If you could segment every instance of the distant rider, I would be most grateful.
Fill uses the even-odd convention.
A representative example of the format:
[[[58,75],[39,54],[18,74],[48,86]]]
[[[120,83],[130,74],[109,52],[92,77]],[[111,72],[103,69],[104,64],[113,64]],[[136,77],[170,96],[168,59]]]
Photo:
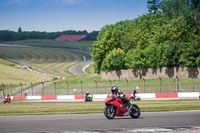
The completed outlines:
[[[135,89],[133,92],[133,99],[136,100],[136,96],[137,92]]]
[[[117,86],[113,86],[111,89],[112,94],[114,94],[113,98],[122,98],[122,100],[126,107],[128,105],[129,107],[130,103],[129,101],[131,100],[127,97],[127,96],[123,94],[121,90],[119,90]]]
[[[86,100],[89,101],[89,95],[90,95],[89,91],[87,91],[85,97]]]
[[[88,90],[86,93],[86,96],[84,97],[88,97],[90,95]]]

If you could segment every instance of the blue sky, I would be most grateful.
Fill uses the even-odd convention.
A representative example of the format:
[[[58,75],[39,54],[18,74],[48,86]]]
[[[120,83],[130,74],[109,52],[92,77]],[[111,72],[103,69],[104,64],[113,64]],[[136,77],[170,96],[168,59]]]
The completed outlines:
[[[100,30],[104,26],[110,24],[114,24],[117,22],[127,20],[127,19],[132,20],[137,17],[147,13],[148,11],[146,2],[149,0],[0,0],[0,30],[6,30],[17,31],[20,26],[23,31],[39,31],[54,32],[68,30],[86,30],[90,32],[94,30]]]

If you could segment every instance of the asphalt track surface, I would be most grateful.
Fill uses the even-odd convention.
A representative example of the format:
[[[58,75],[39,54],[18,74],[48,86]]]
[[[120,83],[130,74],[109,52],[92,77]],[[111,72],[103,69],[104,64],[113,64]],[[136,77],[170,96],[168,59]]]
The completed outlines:
[[[79,74],[85,74],[86,72],[85,73],[85,68],[86,68],[91,64],[94,62],[91,60],[91,55],[86,53],[81,52],[73,50],[67,50],[70,52],[80,55],[84,58],[84,61],[76,65],[71,67],[69,70],[71,72],[76,75]]]
[[[9,132],[38,132],[42,133],[49,132],[109,132],[113,131],[117,132],[121,130],[131,130],[153,128],[178,129],[188,128],[193,127],[200,127],[200,111],[179,111],[175,112],[142,112],[140,119],[133,119],[129,116],[123,117],[118,117],[112,120],[108,120],[103,113],[99,114],[77,114],[55,115],[35,115],[13,116],[0,116],[0,133]],[[200,130],[196,131],[200,133]]]

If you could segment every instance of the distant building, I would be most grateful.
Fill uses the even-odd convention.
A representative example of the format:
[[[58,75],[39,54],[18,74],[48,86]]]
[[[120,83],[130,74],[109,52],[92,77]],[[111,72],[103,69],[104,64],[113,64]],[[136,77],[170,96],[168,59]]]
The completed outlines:
[[[79,41],[85,38],[87,36],[85,35],[62,35],[54,39],[57,41]]]

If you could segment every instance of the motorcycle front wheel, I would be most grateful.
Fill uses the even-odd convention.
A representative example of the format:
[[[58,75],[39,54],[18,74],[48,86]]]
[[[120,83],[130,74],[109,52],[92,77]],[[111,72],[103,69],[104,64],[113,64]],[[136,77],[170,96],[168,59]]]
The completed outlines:
[[[141,113],[140,114],[140,109],[136,104],[132,104],[131,107],[130,112],[130,116],[133,118],[139,118]]]
[[[106,117],[106,118],[110,119],[114,119],[116,115],[116,112],[113,106],[114,105],[106,105],[104,109],[104,114]]]

